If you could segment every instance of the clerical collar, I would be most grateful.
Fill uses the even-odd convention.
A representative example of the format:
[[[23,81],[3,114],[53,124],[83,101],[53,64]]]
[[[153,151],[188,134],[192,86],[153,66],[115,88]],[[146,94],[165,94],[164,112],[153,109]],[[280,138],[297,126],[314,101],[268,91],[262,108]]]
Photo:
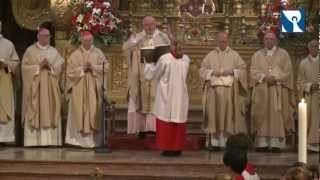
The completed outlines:
[[[91,46],[88,50],[86,49],[81,45],[81,49],[85,52],[89,52],[93,47],[93,45],[91,45]]]
[[[49,45],[43,46],[38,42],[37,43],[37,47],[42,50],[47,50],[49,47]]]
[[[183,56],[183,54],[179,54],[179,55],[174,51],[169,52],[171,53],[171,55],[176,59],[174,60],[181,59]]]
[[[310,55],[309,56],[309,57],[312,62],[316,62],[319,61],[319,55],[318,55],[315,57],[314,57]]]
[[[220,52],[227,52],[231,49],[230,48],[228,45],[225,50],[221,50],[218,46],[217,49],[217,51]]]
[[[152,35],[148,35],[145,31],[143,31],[144,33],[147,37],[151,37],[154,38],[159,32],[158,28],[157,30],[156,28]]]
[[[273,46],[272,49],[269,49],[265,48],[266,52],[266,55],[269,56],[273,56],[277,48],[276,46]]]

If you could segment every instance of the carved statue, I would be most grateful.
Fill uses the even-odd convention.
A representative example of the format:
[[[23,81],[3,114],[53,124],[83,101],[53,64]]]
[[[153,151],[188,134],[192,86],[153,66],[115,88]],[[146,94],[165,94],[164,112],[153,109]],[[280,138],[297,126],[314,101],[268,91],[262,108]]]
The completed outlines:
[[[181,5],[180,7],[180,11],[185,14],[189,15],[193,17],[196,17],[200,15],[212,15],[214,14],[216,10],[216,6],[213,0],[190,0],[186,3]]]
[[[190,0],[190,1],[185,4],[184,4],[180,7],[180,11],[183,13],[185,13],[194,17],[199,16],[201,13],[202,15],[202,6],[204,2],[202,1],[204,0]]]

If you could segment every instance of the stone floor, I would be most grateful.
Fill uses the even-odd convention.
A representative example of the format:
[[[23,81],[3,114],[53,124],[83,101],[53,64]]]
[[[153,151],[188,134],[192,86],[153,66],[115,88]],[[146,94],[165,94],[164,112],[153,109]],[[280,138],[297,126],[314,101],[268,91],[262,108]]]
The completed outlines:
[[[38,179],[48,179],[44,177],[52,177],[49,179],[78,179],[98,176],[104,179],[133,179],[212,179],[214,174],[226,172],[222,162],[222,156],[223,152],[191,151],[185,151],[181,157],[171,158],[161,156],[158,151],[142,151],[114,150],[109,154],[96,154],[92,149],[62,148],[5,148],[0,150],[0,179],[37,179],[36,177],[41,177]],[[273,153],[259,153],[253,152],[249,154],[249,162],[255,166],[262,179],[278,179],[293,163],[297,161],[297,154],[291,152],[275,154]],[[319,154],[309,154],[308,159],[308,165],[319,166]]]

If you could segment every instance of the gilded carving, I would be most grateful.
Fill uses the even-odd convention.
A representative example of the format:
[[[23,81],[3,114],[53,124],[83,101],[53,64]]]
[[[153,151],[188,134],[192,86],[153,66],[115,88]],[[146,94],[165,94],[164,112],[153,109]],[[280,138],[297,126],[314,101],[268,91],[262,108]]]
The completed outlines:
[[[253,53],[257,45],[255,30],[258,15],[260,15],[260,10],[250,11],[247,9],[252,9],[252,2],[258,3],[256,0],[245,1],[239,0],[235,1],[227,0],[167,0],[163,1],[157,0],[128,0],[128,7],[120,12],[124,18],[130,21],[131,32],[139,32],[142,28],[142,19],[146,14],[155,16],[159,24],[159,28],[170,29],[174,34],[184,45],[185,53],[189,55],[191,59],[188,81],[191,105],[201,105],[202,87],[198,72],[202,60],[207,53],[216,46],[215,36],[218,31],[226,30],[230,32],[231,39],[239,39],[242,41],[232,42],[231,46],[237,48],[245,60]],[[42,21],[52,21],[57,30],[56,35],[56,44],[58,49],[63,55],[66,60],[75,48],[69,44],[68,40],[69,14],[67,6],[70,0],[12,0],[12,6],[14,14],[18,24],[26,28],[34,30]],[[127,105],[127,62],[121,51],[121,44],[104,47],[103,49],[110,63],[110,71],[108,74],[108,83],[109,99],[114,101],[118,104],[123,105]],[[186,16],[180,12],[182,6],[193,16]],[[243,48],[249,44],[252,47]],[[212,4],[216,13],[213,13]]]
[[[41,22],[48,21],[50,20],[50,1],[48,0],[11,0],[13,13],[18,24],[23,27],[31,30],[35,30]]]
[[[51,0],[50,3],[50,5],[51,19],[57,29],[62,30],[68,30],[70,26],[72,12],[71,11],[68,7],[70,0]]]

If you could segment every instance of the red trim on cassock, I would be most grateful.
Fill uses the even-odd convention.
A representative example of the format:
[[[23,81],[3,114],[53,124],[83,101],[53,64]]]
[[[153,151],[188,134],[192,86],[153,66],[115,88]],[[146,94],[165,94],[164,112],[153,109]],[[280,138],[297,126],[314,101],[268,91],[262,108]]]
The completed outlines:
[[[157,145],[159,150],[166,151],[180,151],[184,149],[186,142],[186,123],[178,123],[166,122],[161,120],[157,118],[156,121],[156,139]]]
[[[241,175],[237,175],[237,177],[236,175],[234,179],[237,180],[245,180],[243,176]]]
[[[251,175],[254,175],[256,173],[255,170],[254,166],[253,165],[248,163],[246,166],[245,170]]]

